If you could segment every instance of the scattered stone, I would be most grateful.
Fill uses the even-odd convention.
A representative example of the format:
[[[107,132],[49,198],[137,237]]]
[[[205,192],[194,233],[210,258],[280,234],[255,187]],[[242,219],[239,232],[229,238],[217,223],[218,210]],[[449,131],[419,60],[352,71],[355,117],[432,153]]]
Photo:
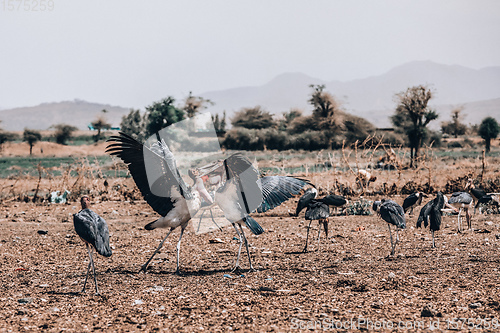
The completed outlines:
[[[421,317],[433,317],[435,316],[435,312],[432,306],[433,305],[427,304],[429,305],[425,305],[421,312]]]
[[[34,302],[33,301],[33,299],[28,297],[29,298],[24,298],[18,299],[18,303],[22,304],[26,304]]]
[[[479,302],[475,302],[477,303],[473,303],[469,304],[469,306],[471,309],[475,309],[480,307],[483,305]]]
[[[48,233],[48,231],[46,230],[38,230],[37,233],[41,235],[44,235]]]
[[[215,239],[211,239],[210,238],[209,243],[225,243],[224,241],[219,238],[213,238]]]
[[[144,303],[142,300],[134,300],[133,305],[140,305]]]

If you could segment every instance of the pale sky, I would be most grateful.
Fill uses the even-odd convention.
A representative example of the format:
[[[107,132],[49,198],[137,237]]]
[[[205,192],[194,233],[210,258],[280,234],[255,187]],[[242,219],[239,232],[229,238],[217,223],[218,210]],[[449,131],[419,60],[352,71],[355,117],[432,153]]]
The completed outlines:
[[[154,101],[173,95],[180,102],[191,90],[195,96],[208,91],[265,84],[277,75],[288,72],[299,72],[324,80],[349,80],[382,74],[394,67],[414,60],[428,60],[449,65],[456,64],[476,69],[491,66],[500,66],[500,1],[421,0],[417,1],[253,0],[249,1],[231,0],[134,1],[126,0],[51,0],[54,6],[52,11],[31,8],[33,0],[5,0],[0,3],[0,108],[20,107],[76,99],[142,109]],[[9,11],[8,2],[14,5]]]

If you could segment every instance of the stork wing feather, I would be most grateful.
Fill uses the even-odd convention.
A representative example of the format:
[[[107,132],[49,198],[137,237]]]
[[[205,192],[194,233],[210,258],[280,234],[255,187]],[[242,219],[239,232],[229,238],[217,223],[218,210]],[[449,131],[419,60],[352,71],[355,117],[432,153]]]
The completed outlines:
[[[174,200],[169,196],[160,196],[153,194],[152,188],[156,190],[161,189],[165,190],[167,194],[172,191],[172,187],[176,188],[181,193],[186,193],[186,187],[183,182],[179,184],[178,179],[174,174],[178,170],[172,171],[164,157],[159,156],[154,147],[153,150],[146,147],[130,136],[122,132],[117,136],[113,136],[108,139],[110,143],[107,147],[105,151],[111,155],[119,157],[127,166],[135,182],[147,203],[160,215],[165,216],[174,206]],[[145,154],[148,158],[148,163],[159,170],[162,170],[162,175],[154,183],[150,188],[145,162]]]
[[[392,200],[386,200],[380,207],[380,214],[382,218],[387,222],[395,225],[400,228],[406,228],[405,215],[403,208]]]
[[[284,202],[293,197],[299,194],[302,188],[308,185],[315,186],[307,180],[293,177],[283,176],[267,176],[260,179],[259,180],[261,187],[263,199],[261,203],[257,208],[257,212],[261,213],[279,206]]]
[[[313,200],[308,206],[305,215],[305,219],[310,220],[314,220],[325,219],[329,217],[329,206],[326,204],[322,202]]]

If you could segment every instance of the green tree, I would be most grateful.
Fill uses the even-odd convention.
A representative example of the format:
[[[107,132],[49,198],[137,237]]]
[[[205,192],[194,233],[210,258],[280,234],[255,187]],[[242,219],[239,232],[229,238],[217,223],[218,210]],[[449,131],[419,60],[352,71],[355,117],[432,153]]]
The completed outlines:
[[[467,131],[467,125],[462,123],[463,117],[462,110],[463,112],[463,106],[461,106],[452,110],[451,115],[451,121],[441,123],[441,131],[445,134],[453,135],[456,139],[460,135],[464,135]]]
[[[73,133],[73,132],[77,130],[77,127],[71,125],[65,124],[58,124],[53,126],[55,129],[54,135],[56,142],[56,143],[66,145],[68,139],[69,140],[70,139]]]
[[[438,114],[433,110],[428,107],[428,103],[432,96],[432,91],[424,86],[421,85],[408,88],[406,91],[396,94],[396,100],[398,104],[395,113],[391,118],[393,125],[399,130],[403,132],[407,135],[411,152],[410,167],[416,167],[419,150],[423,142],[427,135],[427,130],[426,126],[432,121],[438,118]]]
[[[23,141],[27,142],[29,144],[30,148],[30,155],[32,155],[32,149],[36,142],[40,141],[41,139],[41,134],[39,131],[30,129],[25,129],[23,133]]]
[[[273,119],[273,117],[268,111],[264,111],[260,106],[256,106],[252,108],[244,108],[240,111],[235,114],[231,122],[234,127],[242,127],[250,129],[260,129],[273,127],[276,125]]]
[[[128,115],[123,116],[120,125],[120,130],[125,133],[131,136],[137,140],[141,142],[145,140],[145,116],[141,115],[140,110],[131,109]]]
[[[146,121],[146,130],[145,132],[147,137],[174,123],[178,122],[185,119],[185,112],[181,109],[174,106],[175,99],[170,96],[159,101],[154,103],[146,108],[146,113],[145,117]]]
[[[491,144],[491,139],[495,139],[498,135],[500,131],[500,127],[498,123],[495,118],[491,117],[487,117],[482,120],[482,121],[479,128],[478,133],[485,141],[485,146],[486,152],[490,152]]]

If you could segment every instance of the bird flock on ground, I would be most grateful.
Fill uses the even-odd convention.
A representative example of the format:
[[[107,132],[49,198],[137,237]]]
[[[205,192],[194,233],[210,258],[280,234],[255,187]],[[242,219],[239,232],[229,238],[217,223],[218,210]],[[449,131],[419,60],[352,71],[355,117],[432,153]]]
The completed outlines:
[[[133,179],[145,200],[160,217],[144,226],[147,231],[162,227],[169,230],[149,259],[141,266],[140,271],[145,272],[156,254],[160,252],[167,237],[180,226],[180,234],[176,248],[176,273],[180,274],[180,254],[181,242],[184,231],[192,217],[200,211],[210,210],[216,205],[221,209],[225,217],[233,226],[239,241],[239,247],[233,271],[240,270],[240,255],[244,243],[250,270],[254,271],[247,238],[243,228],[243,224],[255,235],[263,234],[264,230],[250,214],[261,213],[275,208],[291,198],[303,193],[298,202],[294,216],[298,216],[305,208],[305,219],[310,221],[307,230],[306,242],[303,251],[308,252],[309,231],[312,221],[319,221],[317,251],[320,247],[320,236],[322,227],[328,239],[328,225],[330,216],[343,214],[349,201],[343,196],[330,194],[318,199],[318,192],[314,184],[304,178],[284,176],[270,176],[260,177],[258,171],[250,161],[239,152],[225,158],[200,167],[189,169],[188,174],[194,184],[190,187],[180,175],[174,155],[159,134],[153,144],[147,145],[139,142],[127,134],[121,132],[109,139],[106,152],[121,159],[127,166]],[[449,198],[440,192],[420,209],[416,227],[429,226],[432,233],[432,247],[436,247],[434,233],[441,228],[442,211],[458,213],[458,232],[462,232],[460,215],[464,210],[468,228],[472,228],[469,211],[474,205],[474,213],[481,203],[494,202],[498,204],[498,197],[494,194],[488,194],[474,186],[470,178],[465,189],[469,192],[455,192]],[[105,220],[89,208],[90,200],[88,196],[82,196],[81,201],[82,209],[74,217],[74,229],[86,246],[90,258],[82,291],[84,293],[91,268],[94,278],[96,294],[99,294],[92,252],[93,247],[98,254],[108,257],[112,254],[109,242],[109,232]],[[390,255],[394,255],[396,246],[399,240],[399,231],[406,228],[405,213],[412,214],[415,207],[419,206],[427,195],[421,192],[415,192],[405,198],[402,206],[391,200],[385,198],[374,202],[372,208],[388,225],[391,245]],[[377,178],[365,170],[359,170],[357,180],[363,192]],[[216,186],[216,190],[209,194],[204,183]],[[395,237],[393,238],[391,224],[395,229]],[[331,208],[335,208],[335,213],[331,213]],[[341,207],[341,213],[336,212]]]

